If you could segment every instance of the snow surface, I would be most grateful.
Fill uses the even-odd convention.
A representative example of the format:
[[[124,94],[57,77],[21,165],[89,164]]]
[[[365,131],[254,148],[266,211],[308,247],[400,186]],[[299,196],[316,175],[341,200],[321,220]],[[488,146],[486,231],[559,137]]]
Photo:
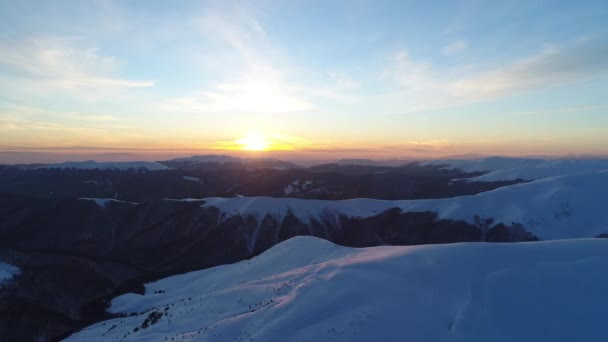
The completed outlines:
[[[468,181],[478,181],[483,182],[500,181],[521,179],[528,180],[532,180],[550,177],[590,173],[608,170],[608,160],[598,159],[594,160],[578,159],[562,159],[558,160],[536,159],[508,158],[500,157],[491,157],[487,158],[468,160],[438,160],[421,163],[423,165],[449,165],[449,167],[459,169],[466,172],[488,171],[488,173],[481,176],[465,179]]]
[[[508,244],[469,243],[445,245],[375,247],[362,249],[345,248],[313,237],[296,237],[278,245],[251,260],[171,277],[146,285],[145,295],[127,294],[113,299],[111,312],[140,315],[114,319],[93,325],[69,337],[67,341],[234,341],[352,341],[537,342],[606,341],[605,318],[608,311],[608,273],[598,271],[608,268],[608,240],[594,239]],[[143,321],[154,312],[163,313],[156,323],[142,328]]]
[[[109,202],[125,203],[134,204],[138,204],[140,203],[122,201],[110,198],[79,198],[79,200],[84,200],[93,201],[99,206],[105,208]]]
[[[200,178],[199,177],[189,176],[182,176],[182,179],[187,181],[196,182],[200,182]]]
[[[1,288],[3,284],[10,280],[15,276],[19,274],[20,272],[19,268],[10,264],[0,262],[0,288]]]
[[[298,179],[293,181],[293,182],[289,184],[283,189],[283,194],[288,195],[296,193],[300,193],[304,191],[310,190],[313,186],[313,181],[309,180],[302,181]]]
[[[183,198],[181,199],[163,199],[166,201],[183,202],[202,202],[206,199],[192,198]]]
[[[288,195],[294,192],[294,187],[290,184],[288,184],[284,189],[284,194]]]
[[[408,212],[436,211],[440,218],[464,220],[472,223],[475,215],[488,218],[493,217],[496,223],[521,223],[528,230],[543,240],[571,238],[594,237],[602,233],[608,233],[608,212],[605,205],[608,194],[608,171],[596,173],[548,178],[526,183],[504,187],[475,195],[443,199],[419,200],[381,200],[362,198],[338,201],[259,197],[225,198],[207,198],[203,206],[213,206],[219,208],[223,215],[223,219],[227,219],[234,215],[253,216],[261,220],[267,215],[275,216],[279,222],[290,212],[304,222],[309,222],[311,218],[320,221],[327,214],[337,215],[341,214],[352,217],[370,217],[396,207]]]
[[[113,169],[121,170],[136,169],[142,168],[151,171],[164,170],[169,168],[156,162],[143,161],[121,162],[98,162],[91,160],[90,161],[74,162],[69,162],[45,165],[39,168],[56,169],[64,169],[68,168],[85,169],[89,170],[92,169],[100,169],[104,170]]]

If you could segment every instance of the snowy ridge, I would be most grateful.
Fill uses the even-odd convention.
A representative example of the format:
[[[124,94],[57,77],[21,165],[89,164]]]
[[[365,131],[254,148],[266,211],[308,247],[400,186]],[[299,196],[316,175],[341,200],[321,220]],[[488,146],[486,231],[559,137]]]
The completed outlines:
[[[481,176],[465,179],[468,181],[487,181],[485,182],[514,180],[519,179],[532,180],[550,177],[598,172],[608,170],[608,160],[599,159],[595,160],[571,159],[552,160],[542,159],[528,159],[496,157],[470,160],[438,160],[421,163],[423,165],[449,165],[450,168],[455,168],[467,172],[489,172]]]
[[[104,208],[106,207],[108,203],[112,202],[121,203],[138,204],[140,203],[131,202],[127,202],[109,198],[79,198],[79,200],[84,200],[93,201],[99,206]]]
[[[468,181],[495,181],[520,179],[529,180],[566,175],[572,175],[597,172],[608,170],[608,160],[557,160],[553,161],[544,161],[535,165],[526,165],[494,171],[484,175],[468,179]]]
[[[193,198],[188,198],[174,199],[169,198],[165,199],[162,199],[166,201],[181,202],[203,202],[204,200],[205,199]]]
[[[493,217],[496,223],[521,223],[528,230],[542,239],[554,239],[594,237],[602,233],[608,233],[608,215],[605,204],[608,193],[608,171],[589,174],[548,178],[522,184],[505,187],[471,196],[442,199],[422,200],[403,200],[391,201],[360,198],[356,199],[335,201],[286,198],[252,197],[222,198],[207,198],[204,207],[211,206],[217,207],[223,214],[223,219],[227,219],[234,215],[246,216],[251,215],[260,219],[268,215],[276,217],[280,221],[290,212],[304,222],[308,222],[312,219],[320,220],[326,213],[340,214],[352,217],[369,217],[395,207],[407,212],[435,211],[442,218],[463,220],[473,222],[474,216]]]
[[[6,263],[0,262],[0,288],[2,288],[3,284],[10,280],[14,277],[18,275],[19,275],[20,271],[18,267]]]
[[[70,168],[91,170],[92,169],[109,170],[113,169],[118,170],[141,169],[145,169],[149,171],[164,170],[169,168],[156,162],[143,161],[121,162],[98,162],[91,160],[87,161],[77,162],[69,162],[45,165],[39,168],[54,169],[66,169]]]
[[[608,267],[608,240],[589,239],[511,244],[468,243],[445,245],[375,247],[362,249],[345,248],[313,237],[297,237],[279,244],[251,260],[171,277],[146,285],[145,295],[126,294],[112,300],[110,311],[134,315],[95,324],[69,337],[66,341],[148,341],[152,340],[199,341],[419,341],[474,342],[602,341],[605,337],[604,315],[608,302],[605,289],[608,285],[608,274],[597,271]]]

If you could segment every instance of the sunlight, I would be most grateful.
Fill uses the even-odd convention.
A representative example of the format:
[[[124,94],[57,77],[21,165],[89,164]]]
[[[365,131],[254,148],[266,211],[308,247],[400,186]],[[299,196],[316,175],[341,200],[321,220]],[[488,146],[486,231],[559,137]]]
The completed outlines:
[[[242,150],[255,151],[262,151],[267,150],[271,143],[261,134],[256,132],[250,132],[243,138],[236,140],[236,143],[240,145]]]

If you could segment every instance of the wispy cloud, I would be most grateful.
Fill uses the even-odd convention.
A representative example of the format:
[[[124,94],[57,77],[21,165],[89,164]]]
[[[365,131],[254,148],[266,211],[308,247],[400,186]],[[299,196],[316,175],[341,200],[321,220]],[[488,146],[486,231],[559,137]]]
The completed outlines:
[[[525,116],[532,115],[554,114],[561,113],[577,113],[593,111],[604,110],[608,110],[608,104],[602,104],[598,105],[580,106],[568,107],[556,108],[542,109],[538,109],[523,111],[513,112],[512,114]]]
[[[393,56],[391,65],[383,71],[381,75],[389,76],[401,89],[393,94],[393,101],[399,108],[398,112],[403,113],[454,106],[520,93],[580,82],[608,75],[608,43],[600,40],[584,40],[571,44],[545,48],[536,54],[512,61],[485,71],[470,71],[465,75],[456,75],[448,70],[440,70],[433,67],[431,63],[411,58],[407,51],[401,49]]]
[[[64,128],[63,126],[56,124],[47,122],[33,121],[26,120],[13,118],[0,118],[0,129],[7,129],[11,130],[22,129],[50,130],[59,130]]]
[[[318,144],[309,146],[298,150],[310,152],[333,154],[345,154],[352,153],[384,158],[388,157],[391,158],[403,154],[404,152],[417,155],[425,155],[443,153],[454,148],[446,139],[441,140],[417,141],[410,141],[392,144],[383,144],[371,142],[361,145],[347,147],[341,146],[336,146],[328,144]]]
[[[232,63],[223,63],[216,72],[221,80],[214,80],[198,91],[164,101],[160,108],[168,111],[199,112],[225,112],[282,113],[316,110],[318,98],[343,103],[355,103],[357,98],[350,92],[360,85],[345,72],[332,71],[326,74],[328,80],[317,80],[319,84],[312,84],[294,79],[294,74],[301,73],[298,66],[291,66],[288,53],[275,44],[251,9],[234,4],[219,8],[211,8],[201,17],[196,20],[195,24],[206,41],[217,44],[224,55],[229,55]]]
[[[113,57],[103,55],[100,49],[95,47],[83,47],[80,40],[72,38],[46,38],[16,43],[0,42],[0,65],[8,66],[8,73],[11,77],[15,77],[64,89],[91,88],[130,88],[149,87],[154,85],[154,81],[145,81],[133,80],[111,76],[121,63]]]
[[[391,59],[391,65],[383,71],[383,76],[393,78],[398,84],[407,89],[422,88],[433,85],[435,82],[432,73],[433,72],[431,64],[428,62],[416,60],[412,58],[407,50],[403,49],[393,55]]]
[[[87,121],[119,121],[123,119],[121,119],[111,115],[91,115],[87,114],[83,115],[77,114],[72,114],[68,116],[71,117],[69,118]]]
[[[95,114],[85,114],[73,112],[55,111],[42,108],[9,103],[0,105],[0,129],[16,131],[19,130],[72,133],[102,133],[111,130],[130,128],[134,126],[120,125],[116,123],[124,120],[111,115]]]
[[[459,23],[454,23],[449,25],[441,32],[445,35],[456,33],[461,31],[462,29],[462,25]]]
[[[604,41],[592,41],[582,44],[578,44],[562,47],[549,47],[537,54],[471,77],[453,81],[448,86],[449,93],[459,98],[484,98],[505,95],[524,91],[579,82],[603,75],[608,74],[608,44]]]
[[[285,72],[273,63],[271,54],[274,49],[268,41],[263,27],[253,15],[243,7],[233,6],[230,11],[222,10],[213,10],[208,12],[196,21],[196,25],[205,39],[215,41],[224,49],[228,49],[232,55],[237,57],[234,65],[224,65],[221,73],[225,75],[236,74],[233,78],[211,84],[197,92],[178,98],[168,100],[162,105],[163,109],[171,111],[202,112],[216,112],[239,111],[262,113],[277,113],[310,110],[313,106],[308,100],[297,94],[296,85],[288,81]]]
[[[201,112],[219,112],[238,111],[262,113],[279,113],[310,110],[313,106],[308,101],[293,94],[293,86],[284,82],[276,69],[259,66],[250,70],[238,80],[232,82],[220,83],[188,96],[168,100],[162,105],[162,109],[170,111]]]
[[[350,89],[355,89],[360,86],[360,82],[353,79],[348,73],[341,71],[331,71],[326,74],[330,80],[335,83],[337,87],[341,88]]]
[[[463,52],[469,47],[469,43],[465,40],[457,40],[445,45],[442,49],[442,53],[447,56],[450,56],[462,53]]]

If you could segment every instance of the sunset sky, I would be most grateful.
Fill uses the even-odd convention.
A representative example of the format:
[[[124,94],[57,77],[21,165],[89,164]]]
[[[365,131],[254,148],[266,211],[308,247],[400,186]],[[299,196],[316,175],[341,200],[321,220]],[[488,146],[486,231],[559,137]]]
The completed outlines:
[[[301,158],[425,158],[472,153],[511,155],[608,154],[608,4],[604,1],[215,1],[54,1],[40,2],[0,0],[0,150],[7,151],[173,151],[179,154],[229,153]]]

